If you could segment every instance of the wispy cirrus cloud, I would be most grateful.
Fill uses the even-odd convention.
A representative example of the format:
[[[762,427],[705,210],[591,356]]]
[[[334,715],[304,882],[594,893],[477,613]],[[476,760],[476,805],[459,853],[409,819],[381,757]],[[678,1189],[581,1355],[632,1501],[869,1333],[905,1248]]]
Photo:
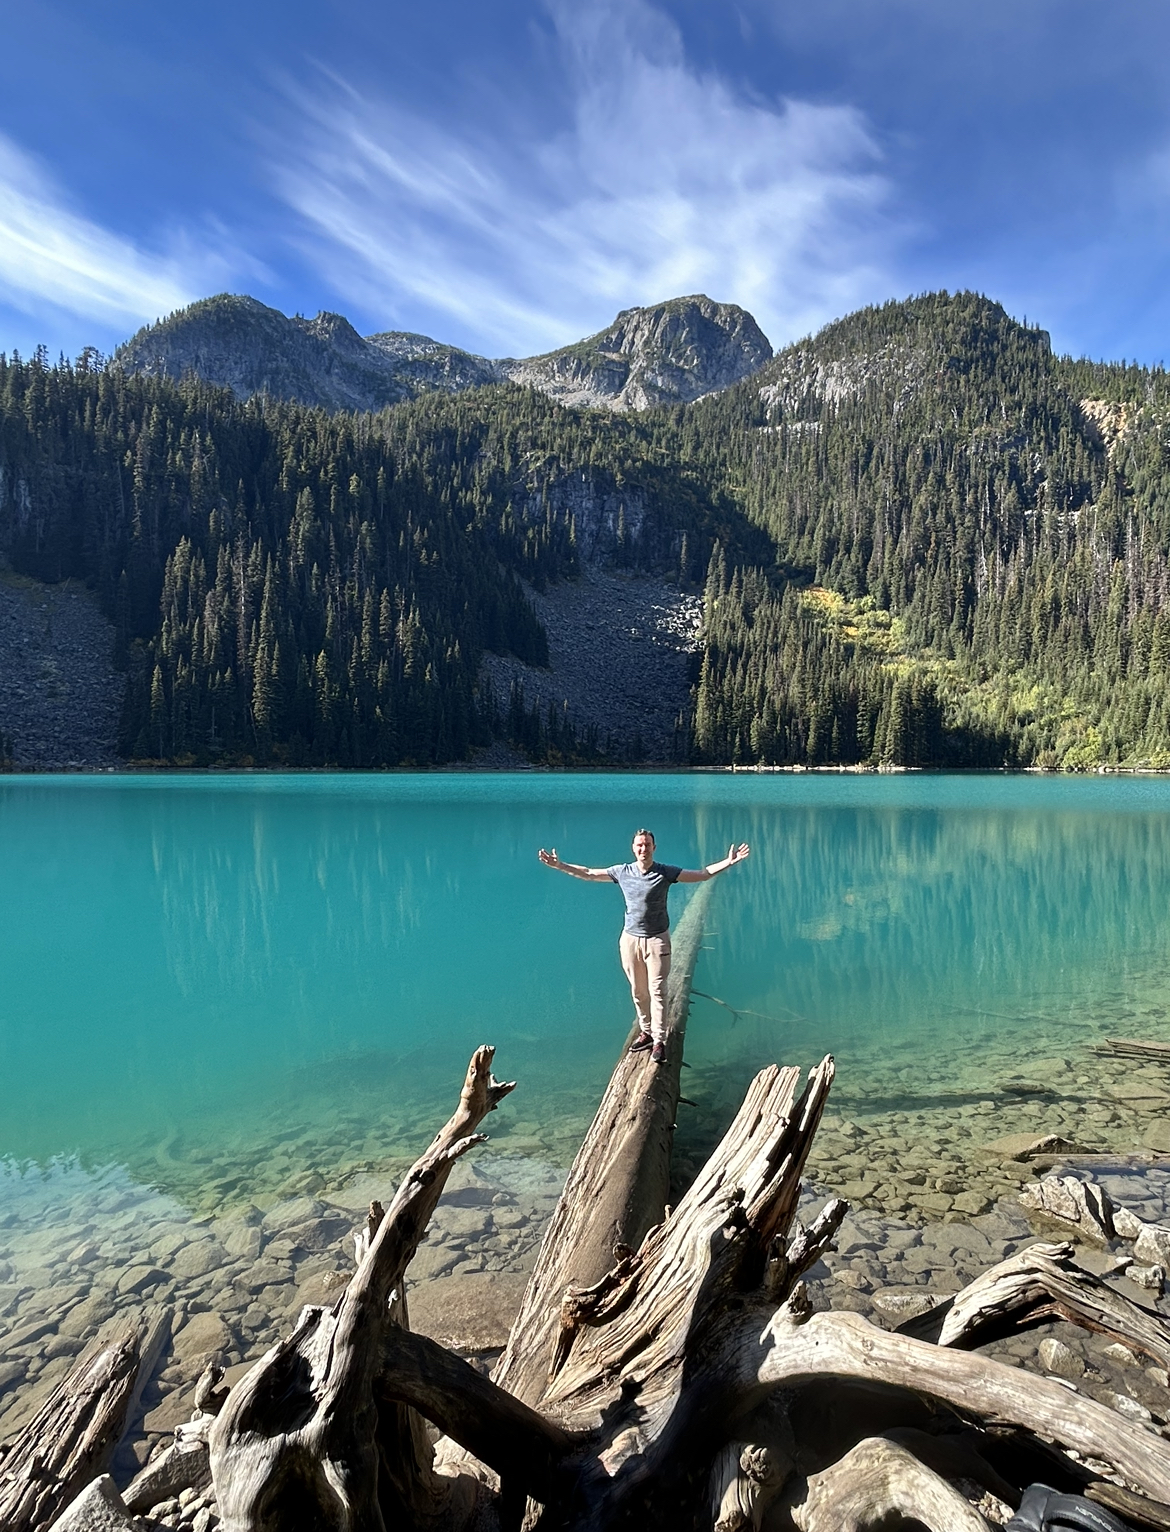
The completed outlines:
[[[457,324],[467,344],[518,355],[558,345],[606,322],[616,307],[701,290],[749,308],[774,340],[787,339],[890,289],[887,261],[901,237],[878,147],[861,113],[844,106],[750,99],[718,75],[691,67],[673,23],[642,0],[608,0],[581,9],[551,0],[557,95],[564,103],[560,127],[529,136],[477,122],[452,129],[360,92],[335,75],[296,97],[303,131],[273,159],[277,191],[306,222],[305,249],[341,296],[392,323],[402,310],[424,308]]]
[[[48,305],[99,325],[119,329],[155,318],[219,288],[241,267],[257,271],[255,263],[234,259],[212,247],[200,247],[183,238],[172,240],[170,252],[156,255],[70,209],[66,195],[42,167],[9,138],[0,133],[0,301],[29,314],[42,314]]]

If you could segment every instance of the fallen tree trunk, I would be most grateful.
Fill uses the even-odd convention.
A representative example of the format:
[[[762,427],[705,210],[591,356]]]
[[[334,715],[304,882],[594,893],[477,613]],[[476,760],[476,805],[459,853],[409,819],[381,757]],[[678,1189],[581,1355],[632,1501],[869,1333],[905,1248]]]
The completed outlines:
[[[170,1330],[170,1311],[154,1309],[110,1322],[89,1345],[0,1462],[0,1527],[6,1532],[34,1532],[50,1525],[86,1484],[104,1472],[119,1443]]]
[[[532,1404],[542,1396],[561,1325],[562,1303],[570,1287],[582,1293],[605,1280],[623,1248],[633,1253],[651,1227],[661,1221],[669,1194],[671,1150],[679,1102],[681,1067],[692,978],[714,881],[698,884],[672,936],[673,958],[668,991],[669,1046],[665,1066],[650,1066],[645,1053],[632,1054],[624,1047],[591,1126],[575,1158],[562,1195],[547,1228],[533,1273],[494,1378],[501,1386]],[[587,1305],[578,1317],[581,1323],[592,1322],[596,1305]]]

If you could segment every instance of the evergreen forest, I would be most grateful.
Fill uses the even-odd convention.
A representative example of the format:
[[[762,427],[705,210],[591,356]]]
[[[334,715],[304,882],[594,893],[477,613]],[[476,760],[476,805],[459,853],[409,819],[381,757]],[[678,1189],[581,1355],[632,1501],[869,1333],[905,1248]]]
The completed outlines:
[[[172,764],[427,765],[465,758],[474,747],[505,737],[538,761],[585,764],[617,757],[592,733],[479,683],[485,650],[547,664],[547,640],[525,591],[578,576],[580,489],[619,511],[603,557],[704,593],[704,623],[682,760],[705,764],[1097,767],[1105,763],[1170,766],[1170,387],[1163,370],[1054,357],[1046,335],[980,295],[940,293],[860,311],[780,353],[748,380],[693,404],[625,414],[567,408],[511,383],[426,395],[375,414],[339,414],[259,397],[246,402],[200,381],[133,376],[87,352],[72,363],[0,358],[0,551],[25,575],[86,580],[113,623],[127,680],[120,747],[127,758]]]

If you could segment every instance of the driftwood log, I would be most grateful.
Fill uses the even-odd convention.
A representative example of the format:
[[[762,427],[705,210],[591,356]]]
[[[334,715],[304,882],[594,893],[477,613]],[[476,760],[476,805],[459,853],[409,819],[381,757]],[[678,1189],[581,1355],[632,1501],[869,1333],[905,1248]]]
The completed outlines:
[[[223,1397],[209,1378],[195,1435],[209,1450],[157,1468],[160,1480],[208,1464],[225,1532],[513,1532],[601,1532],[605,1529],[836,1532],[912,1522],[939,1532],[975,1531],[999,1520],[1032,1479],[1084,1491],[1151,1527],[1170,1525],[1170,1441],[1058,1382],[992,1361],[976,1347],[1056,1316],[1104,1332],[1165,1366],[1170,1336],[1159,1314],[1132,1304],[1074,1264],[1069,1245],[1035,1247],[995,1267],[938,1310],[891,1333],[847,1312],[813,1312],[802,1277],[830,1246],[848,1208],[833,1198],[806,1229],[796,1218],[802,1172],[835,1077],[831,1057],[808,1072],[773,1066],[758,1074],[725,1135],[675,1209],[665,1207],[686,1003],[704,904],[693,902],[676,936],[675,1042],[667,1068],[624,1053],[567,1180],[507,1346],[491,1378],[408,1326],[407,1273],[453,1164],[483,1138],[479,1125],[513,1087],[492,1078],[493,1049],[474,1054],[455,1112],[385,1206],[376,1203],[357,1238],[358,1270],[332,1309],[306,1307],[293,1331]],[[142,1475],[132,1503],[145,1509],[155,1491]]]
[[[5,1532],[34,1532],[49,1526],[85,1486],[104,1472],[134,1411],[138,1398],[170,1333],[170,1312],[153,1308],[137,1315],[113,1319],[91,1342],[0,1463],[0,1527]]]

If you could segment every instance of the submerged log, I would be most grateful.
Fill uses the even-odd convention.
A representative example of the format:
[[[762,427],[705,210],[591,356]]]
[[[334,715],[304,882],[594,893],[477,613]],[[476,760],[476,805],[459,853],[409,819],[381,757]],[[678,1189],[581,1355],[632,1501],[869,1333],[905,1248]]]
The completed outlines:
[[[1146,1058],[1170,1064],[1170,1044],[1144,1040],[1107,1038],[1094,1049],[1098,1054]]]
[[[104,1472],[115,1452],[170,1330],[170,1311],[153,1309],[111,1321],[84,1350],[75,1364],[0,1461],[0,1527],[6,1532],[35,1532],[50,1525],[88,1483]]]

